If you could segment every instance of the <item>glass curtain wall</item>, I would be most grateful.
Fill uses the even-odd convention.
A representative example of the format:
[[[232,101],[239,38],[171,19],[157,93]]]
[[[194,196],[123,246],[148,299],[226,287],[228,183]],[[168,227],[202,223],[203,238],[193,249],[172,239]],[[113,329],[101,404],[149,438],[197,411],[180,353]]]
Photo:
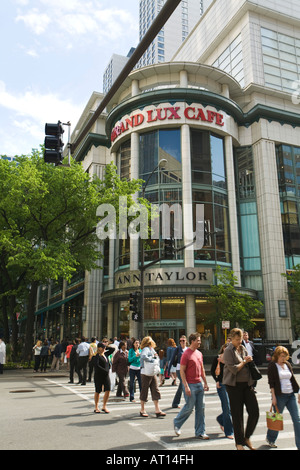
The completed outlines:
[[[278,175],[281,206],[283,234],[287,269],[291,269],[296,265],[300,263],[300,224],[299,220],[300,212],[300,148],[286,145],[281,145],[276,148],[277,156]]]
[[[217,136],[207,131],[202,131],[191,129],[191,156],[192,178],[193,187],[192,190],[194,219],[194,231],[196,231],[196,204],[204,204],[204,215],[206,231],[205,244],[201,250],[194,250],[195,260],[203,262],[219,262],[231,264],[231,256],[228,207],[227,186],[225,170],[225,155],[223,138]]]

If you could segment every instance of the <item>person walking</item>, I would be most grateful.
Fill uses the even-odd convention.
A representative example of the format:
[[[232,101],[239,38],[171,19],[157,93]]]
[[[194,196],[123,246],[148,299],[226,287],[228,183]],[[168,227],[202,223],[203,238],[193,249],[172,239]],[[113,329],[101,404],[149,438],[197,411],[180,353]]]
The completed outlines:
[[[180,344],[173,351],[173,353],[168,364],[168,372],[170,376],[171,368],[174,365],[176,368],[176,375],[179,380],[179,384],[175,395],[173,399],[172,406],[172,408],[180,408],[180,402],[183,391],[182,378],[181,380],[180,369],[180,361],[183,353],[187,348],[187,340],[185,335],[180,336]]]
[[[99,406],[99,402],[100,394],[104,389],[104,395],[103,400],[102,411],[109,414],[109,410],[107,408],[107,401],[108,401],[111,388],[110,377],[109,378],[110,363],[108,359],[109,356],[114,353],[115,349],[108,347],[106,350],[106,344],[101,342],[97,343],[97,354],[93,356],[92,360],[94,364],[94,375],[95,391],[94,398],[95,406],[94,413],[101,413]]]
[[[94,365],[94,363],[91,358],[97,354],[97,344],[96,337],[92,337],[91,340],[91,342],[89,346],[89,358],[88,367],[89,373],[87,382],[91,382],[92,378],[92,376]]]
[[[290,357],[288,350],[284,347],[278,346],[273,353],[272,360],[268,366],[268,382],[271,390],[272,398],[272,404],[274,408],[277,406],[279,413],[282,413],[285,407],[288,409],[293,422],[295,437],[295,442],[298,450],[300,450],[300,421],[299,410],[295,394],[298,393],[298,404],[300,401],[299,386],[295,378],[291,364],[288,361]],[[270,447],[275,448],[277,447],[275,443],[278,436],[278,431],[268,430],[267,433],[267,442]]]
[[[140,344],[139,340],[132,339],[132,346],[129,350],[128,356],[129,370],[129,375],[130,383],[129,390],[130,398],[130,402],[135,402],[134,397],[134,383],[136,377],[139,385],[140,392],[141,390],[141,384],[140,361],[140,357],[141,353]]]
[[[160,349],[158,353],[159,358],[160,372],[159,377],[160,381],[159,385],[160,387],[164,385],[165,381],[165,375],[166,363],[167,359],[166,358],[164,349]]]
[[[74,383],[74,370],[77,374],[79,379],[78,364],[78,358],[77,349],[80,342],[80,340],[79,338],[75,338],[75,339],[73,342],[72,348],[70,354],[70,379],[68,383]]]
[[[156,375],[146,375],[145,363],[152,363],[158,361],[158,356],[155,350],[156,344],[150,336],[143,337],[141,344],[141,348],[142,350],[140,358],[141,372],[141,382],[142,384],[140,396],[141,405],[140,416],[143,417],[149,417],[145,410],[145,405],[147,401],[148,397],[148,392],[150,388],[152,398],[155,408],[155,413],[157,418],[165,417],[166,414],[160,410],[159,401],[161,397],[159,389]]]
[[[209,390],[203,364],[203,355],[199,350],[201,343],[201,338],[200,333],[194,333],[189,336],[189,346],[185,352],[182,355],[180,363],[180,372],[184,389],[184,394],[186,402],[184,406],[174,420],[174,431],[178,437],[181,433],[181,428],[185,422],[189,418],[195,407],[195,434],[196,438],[207,440],[209,437],[205,431],[205,415],[204,392]],[[205,383],[203,388],[202,381]]]
[[[2,338],[0,338],[0,373],[2,376],[4,368],[5,367],[3,367],[6,362],[6,345]]]
[[[34,354],[34,372],[38,372],[38,370],[40,366],[41,357],[40,357],[42,346],[42,341],[40,340],[38,340],[33,348]]]
[[[79,345],[76,351],[78,355],[78,363],[79,383],[83,386],[87,385],[86,384],[87,372],[87,368],[89,357],[89,348],[90,346],[85,337],[82,337]]]
[[[169,338],[168,341],[168,345],[166,353],[166,357],[167,363],[166,365],[168,369],[169,374],[172,379],[172,386],[176,385],[176,377],[177,379],[176,370],[176,366],[173,365],[171,361],[172,356],[173,357],[175,350],[177,347],[175,342],[173,338]],[[170,367],[167,366],[170,364]]]
[[[127,345],[125,341],[120,341],[119,345],[119,349],[116,353],[113,358],[112,367],[112,372],[116,373],[118,377],[118,384],[116,396],[121,397],[124,395],[125,398],[129,396],[129,393],[126,384],[126,378],[128,371],[128,356]]]
[[[43,346],[42,346],[40,354],[41,361],[40,364],[41,372],[46,372],[47,365],[48,361],[48,358],[50,354],[50,349],[49,345],[48,340],[44,340]]]
[[[229,439],[233,439],[233,428],[230,407],[228,395],[226,390],[226,386],[222,383],[223,379],[223,372],[224,366],[223,357],[224,351],[227,346],[227,343],[220,348],[219,355],[215,357],[212,363],[211,370],[211,374],[214,379],[216,383],[217,392],[221,402],[222,412],[216,419],[225,435]]]
[[[73,343],[72,341],[68,341],[68,346],[67,344],[66,350],[65,357],[67,361],[67,371],[70,371],[70,355],[73,347]]]
[[[243,332],[239,328],[235,328],[230,332],[231,342],[227,346],[224,352],[223,358],[225,366],[223,372],[223,383],[226,387],[229,398],[234,432],[235,442],[237,450],[243,450],[246,445],[250,450],[255,450],[250,440],[251,435],[254,433],[259,417],[259,409],[255,393],[253,387],[254,381],[251,376],[249,367],[246,365],[254,359],[248,353],[246,349],[242,344],[243,338]],[[244,429],[244,418],[243,416],[244,404],[248,413],[248,417],[246,429]]]
[[[51,371],[54,371],[54,368],[56,368],[56,371],[59,371],[61,356],[62,352],[62,348],[61,344],[57,339],[56,342],[53,353],[53,360],[51,366]]]

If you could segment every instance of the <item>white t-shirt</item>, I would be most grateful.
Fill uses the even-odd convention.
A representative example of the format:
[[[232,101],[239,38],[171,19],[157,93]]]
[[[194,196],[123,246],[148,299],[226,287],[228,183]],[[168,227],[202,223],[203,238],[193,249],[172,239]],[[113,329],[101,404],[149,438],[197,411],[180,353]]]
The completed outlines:
[[[278,370],[281,387],[281,392],[285,394],[288,394],[293,393],[293,388],[290,380],[292,376],[291,372],[287,365],[285,363],[283,368],[278,364],[276,363],[277,368]]]

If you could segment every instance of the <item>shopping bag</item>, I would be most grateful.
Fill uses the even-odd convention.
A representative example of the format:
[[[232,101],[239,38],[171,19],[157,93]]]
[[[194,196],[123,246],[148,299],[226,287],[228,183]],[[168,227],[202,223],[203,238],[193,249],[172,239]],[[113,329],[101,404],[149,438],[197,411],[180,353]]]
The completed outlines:
[[[267,425],[268,429],[275,431],[282,431],[283,429],[283,418],[282,414],[280,414],[278,409],[275,405],[276,412],[274,412],[271,405],[270,411],[267,411],[266,414]]]
[[[154,376],[160,374],[160,367],[158,361],[159,360],[154,360],[154,362],[149,362],[145,361],[144,364],[144,374],[148,376]]]

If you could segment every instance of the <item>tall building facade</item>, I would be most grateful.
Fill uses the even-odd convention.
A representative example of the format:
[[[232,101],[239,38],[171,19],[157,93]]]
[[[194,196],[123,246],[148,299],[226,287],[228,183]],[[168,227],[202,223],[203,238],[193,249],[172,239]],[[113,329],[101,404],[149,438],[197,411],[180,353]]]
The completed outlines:
[[[206,9],[210,4],[212,0],[183,0],[167,22],[143,56],[139,62],[139,67],[171,60],[172,57],[181,44],[187,37]],[[140,40],[143,38],[155,18],[165,4],[165,0],[140,0],[139,5],[139,32]]]
[[[209,286],[216,282],[215,275],[217,267],[232,269],[238,280],[237,289],[263,302],[263,311],[254,320],[256,325],[251,334],[267,341],[291,343],[295,339],[294,318],[300,313],[292,310],[287,282],[283,274],[300,262],[300,7],[298,0],[286,0],[285,4],[263,0],[214,0],[170,61],[135,69],[127,78],[74,156],[90,172],[102,175],[108,162],[114,161],[123,178],[141,178],[148,183],[144,194],[152,204],[180,205],[183,209],[180,214],[182,237],[176,242],[178,249],[187,243],[191,232],[195,230],[197,205],[204,205],[204,218],[211,231],[203,247],[180,251],[172,261],[165,260],[149,267],[144,273],[145,301],[144,333],[152,335],[161,347],[170,336],[177,341],[182,332],[187,335],[196,330],[210,339],[206,347],[217,347],[217,327],[211,319],[214,307],[208,300]],[[118,240],[107,240],[103,246],[105,253],[102,272],[86,273],[84,293],[85,318],[81,325],[85,335],[138,335],[138,324],[132,320],[129,310],[129,293],[140,288],[141,274],[141,257],[139,241],[129,237]],[[160,258],[163,248],[162,236],[148,241],[145,254],[146,263]],[[88,104],[75,132],[85,124],[84,116],[97,105],[95,100]]]

